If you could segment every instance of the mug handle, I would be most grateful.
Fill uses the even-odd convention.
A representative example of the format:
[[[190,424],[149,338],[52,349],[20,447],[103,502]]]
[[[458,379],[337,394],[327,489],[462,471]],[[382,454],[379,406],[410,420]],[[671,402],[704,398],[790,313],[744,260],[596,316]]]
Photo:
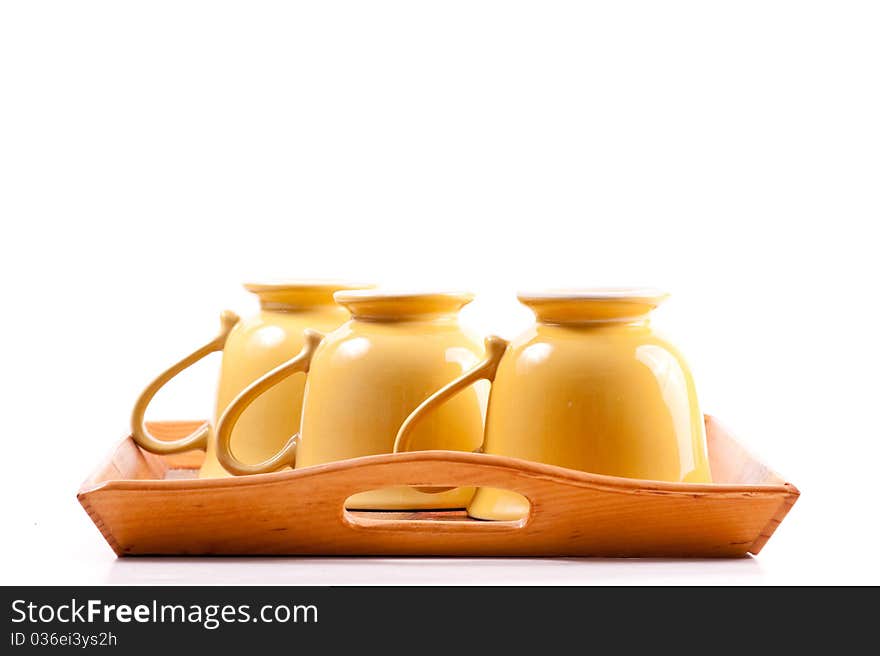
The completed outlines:
[[[230,333],[239,321],[239,316],[228,309],[221,314],[221,330],[214,339],[182,359],[160,374],[145,388],[137,400],[132,411],[131,422],[132,437],[137,445],[150,452],[162,455],[172,454],[194,449],[205,449],[211,429],[209,424],[205,424],[189,435],[173,441],[159,440],[149,432],[145,424],[144,418],[148,406],[157,392],[176,375],[215,351],[222,351]]]
[[[299,433],[292,436],[280,451],[263,462],[256,464],[246,464],[237,459],[231,450],[231,437],[235,424],[246,409],[253,401],[274,386],[297,372],[308,372],[315,351],[323,338],[323,334],[307,328],[304,332],[304,344],[300,352],[293,358],[275,368],[253,382],[238,394],[223,412],[216,427],[217,453],[218,460],[227,471],[236,475],[244,475],[266,473],[278,470],[287,465],[294,466]]]
[[[422,402],[407,418],[401,425],[395,440],[393,452],[396,453],[409,450],[409,444],[414,427],[426,417],[429,413],[472,384],[483,379],[493,382],[495,377],[498,366],[508,346],[508,342],[499,336],[488,336],[485,340],[486,358],[471,369],[437,391]],[[482,443],[474,452],[481,452],[483,447]]]

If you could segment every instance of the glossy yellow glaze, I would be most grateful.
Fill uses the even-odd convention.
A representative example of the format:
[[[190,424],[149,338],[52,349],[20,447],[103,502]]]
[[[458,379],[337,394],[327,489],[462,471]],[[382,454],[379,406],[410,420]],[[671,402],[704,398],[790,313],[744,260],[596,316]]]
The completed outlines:
[[[398,428],[410,412],[438,388],[473,367],[483,356],[482,343],[461,329],[457,316],[459,309],[472,300],[471,294],[401,294],[368,290],[336,293],[336,300],[351,312],[352,319],[324,337],[308,364],[305,360],[299,370],[308,369],[300,435],[290,453],[297,469],[343,459],[391,452]],[[474,450],[482,442],[483,415],[479,392],[473,388],[466,390],[414,430],[411,442],[416,449]],[[348,500],[345,507],[363,509],[410,509],[465,507],[473,494],[473,488],[458,488],[438,494],[425,493],[405,486],[358,493]],[[277,468],[278,459],[264,469],[236,467],[232,460],[232,472],[247,473]],[[252,395],[243,393],[241,403],[247,405]],[[221,436],[226,429],[223,425],[217,429]],[[239,455],[233,444],[234,456]]]
[[[349,313],[333,301],[333,292],[346,289],[359,289],[367,286],[333,282],[298,281],[245,284],[246,289],[259,296],[261,310],[253,316],[238,321],[225,338],[216,402],[215,424],[221,413],[235,396],[256,379],[293,356],[303,347],[303,333],[306,328],[328,331],[337,328],[349,318]],[[305,375],[292,376],[265,394],[242,414],[232,438],[233,447],[244,462],[259,462],[278,450],[298,430],[302,404]],[[207,435],[207,453],[199,477],[222,477],[230,475],[217,462],[215,436],[210,431]],[[140,441],[140,445],[150,448],[150,444]]]
[[[537,321],[531,330],[510,344],[495,336],[486,340],[486,359],[424,400],[402,423],[395,440],[394,451],[418,450],[412,438],[419,426],[477,380],[493,381],[486,421],[484,452],[613,476],[664,481],[704,483],[711,481],[703,420],[691,375],[679,351],[652,330],[647,316],[666,296],[651,291],[619,290],[586,290],[578,292],[548,292],[519,296],[519,300],[534,311]],[[469,514],[480,519],[513,520],[528,515],[529,502],[516,492],[480,487],[469,506]]]
[[[303,283],[287,286],[280,284],[246,284],[246,288],[260,297],[261,309],[259,313],[240,322],[230,334],[224,350],[217,396],[216,419],[236,395],[258,378],[295,355],[303,346],[303,332],[308,328],[324,332],[332,331],[349,319],[349,313],[333,301],[333,292],[351,286],[338,284],[315,284]],[[232,444],[237,455],[246,463],[261,462],[279,450],[291,436],[299,430],[306,375],[300,374],[288,378],[254,401],[239,419],[232,437]],[[229,476],[216,460],[216,440],[209,439],[205,462],[200,472],[201,477]]]
[[[592,292],[520,295],[518,299],[536,313],[536,326],[510,344],[499,365],[491,388],[483,451],[607,475],[664,481],[702,483],[711,482],[704,424],[691,374],[679,350],[652,329],[647,314],[666,297],[657,293],[596,290]],[[511,519],[527,515],[528,503],[520,494],[484,488],[479,489],[468,509],[471,516],[486,519]]]

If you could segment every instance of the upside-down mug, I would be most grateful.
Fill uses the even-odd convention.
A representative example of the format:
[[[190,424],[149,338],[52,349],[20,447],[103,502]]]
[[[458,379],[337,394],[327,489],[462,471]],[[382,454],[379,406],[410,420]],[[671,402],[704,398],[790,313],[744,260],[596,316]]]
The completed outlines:
[[[482,343],[462,330],[457,312],[474,298],[470,293],[403,293],[375,290],[337,292],[336,301],[350,311],[352,319],[324,337],[309,331],[303,351],[295,358],[254,382],[229,405],[217,425],[218,458],[227,470],[238,475],[265,473],[290,465],[297,469],[328,462],[362,456],[390,453],[400,424],[431,392],[475,366],[484,356]],[[279,453],[257,465],[241,463],[237,447],[228,440],[241,412],[296,371],[307,373],[300,429]],[[412,431],[411,442],[418,449],[447,449],[472,451],[483,441],[483,405],[477,390],[470,388],[451,401]],[[465,508],[473,494],[474,488],[454,488],[435,494],[403,486],[361,492],[346,500],[347,509],[388,509]]]
[[[159,440],[150,434],[144,422],[144,414],[154,395],[176,375],[215,350],[223,352],[217,391],[215,419],[230,402],[250,383],[296,354],[304,345],[304,329],[333,330],[349,318],[348,312],[334,302],[333,293],[340,290],[365,288],[369,286],[326,281],[292,281],[245,284],[245,288],[259,297],[260,311],[255,316],[242,320],[232,312],[224,312],[221,319],[222,329],[217,337],[181,360],[159,375],[143,392],[136,403],[132,415],[132,435],[137,444],[154,453],[167,454],[200,448],[207,449],[199,477],[222,477],[230,475],[217,462],[211,424],[206,424],[188,436],[174,441]],[[292,432],[298,431],[304,383],[300,377],[287,380],[262,398],[242,416],[232,440],[239,455],[248,462],[260,462],[282,447]]]
[[[428,398],[403,422],[395,442],[395,452],[418,449],[410,437],[418,426],[462,390],[479,379],[492,380],[482,451],[600,474],[663,481],[705,483],[711,481],[704,426],[691,373],[679,351],[650,327],[649,315],[667,296],[652,290],[601,290],[518,294],[518,299],[536,314],[535,326],[510,344],[495,336],[487,340],[487,359]],[[480,487],[468,508],[469,515],[482,519],[512,520],[528,515],[528,501],[516,492]]]

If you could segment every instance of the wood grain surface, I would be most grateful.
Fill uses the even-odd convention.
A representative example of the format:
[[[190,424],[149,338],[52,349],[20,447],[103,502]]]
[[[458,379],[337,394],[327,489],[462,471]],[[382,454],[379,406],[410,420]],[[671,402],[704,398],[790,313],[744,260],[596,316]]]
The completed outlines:
[[[226,479],[198,479],[194,476],[204,452],[159,456],[143,452],[128,437],[80,488],[78,499],[116,554],[312,555],[565,556],[642,557],[733,557],[759,553],[799,496],[798,490],[747,453],[714,418],[706,417],[713,484],[677,484],[602,476],[499,456],[447,451],[412,452],[359,458],[295,470]],[[487,486],[515,490],[530,499],[532,513],[522,521],[494,522],[469,519],[464,511],[376,512],[344,510],[344,501],[354,493],[400,484],[419,486]],[[153,422],[149,428],[158,438],[173,439],[188,433],[203,422]]]

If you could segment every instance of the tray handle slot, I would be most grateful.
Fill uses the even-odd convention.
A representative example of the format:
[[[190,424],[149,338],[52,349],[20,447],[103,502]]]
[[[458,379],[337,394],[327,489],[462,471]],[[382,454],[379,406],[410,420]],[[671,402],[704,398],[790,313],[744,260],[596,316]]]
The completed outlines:
[[[428,530],[437,533],[451,534],[462,533],[508,533],[525,527],[526,519],[511,521],[481,521],[463,517],[452,519],[444,519],[440,517],[429,519],[418,519],[406,517],[413,514],[405,511],[393,512],[350,511],[346,510],[344,516],[345,523],[350,527],[360,529],[390,531],[410,531],[421,532]]]
[[[332,504],[339,522],[350,529],[417,532],[429,527],[433,530],[456,534],[517,531],[540,522],[547,508],[542,499],[551,499],[560,492],[559,482],[519,468],[510,461],[503,463],[478,461],[486,456],[454,451],[413,451],[395,455],[393,460],[384,459],[377,462],[352,462],[344,468],[331,465],[327,472],[319,474],[322,486],[309,486],[314,506]],[[526,498],[530,507],[527,515],[508,521],[483,521],[466,518],[461,511],[457,514],[440,511],[376,511],[347,510],[344,506],[347,499],[355,494],[394,486],[459,488],[464,487],[493,488],[515,492]]]

